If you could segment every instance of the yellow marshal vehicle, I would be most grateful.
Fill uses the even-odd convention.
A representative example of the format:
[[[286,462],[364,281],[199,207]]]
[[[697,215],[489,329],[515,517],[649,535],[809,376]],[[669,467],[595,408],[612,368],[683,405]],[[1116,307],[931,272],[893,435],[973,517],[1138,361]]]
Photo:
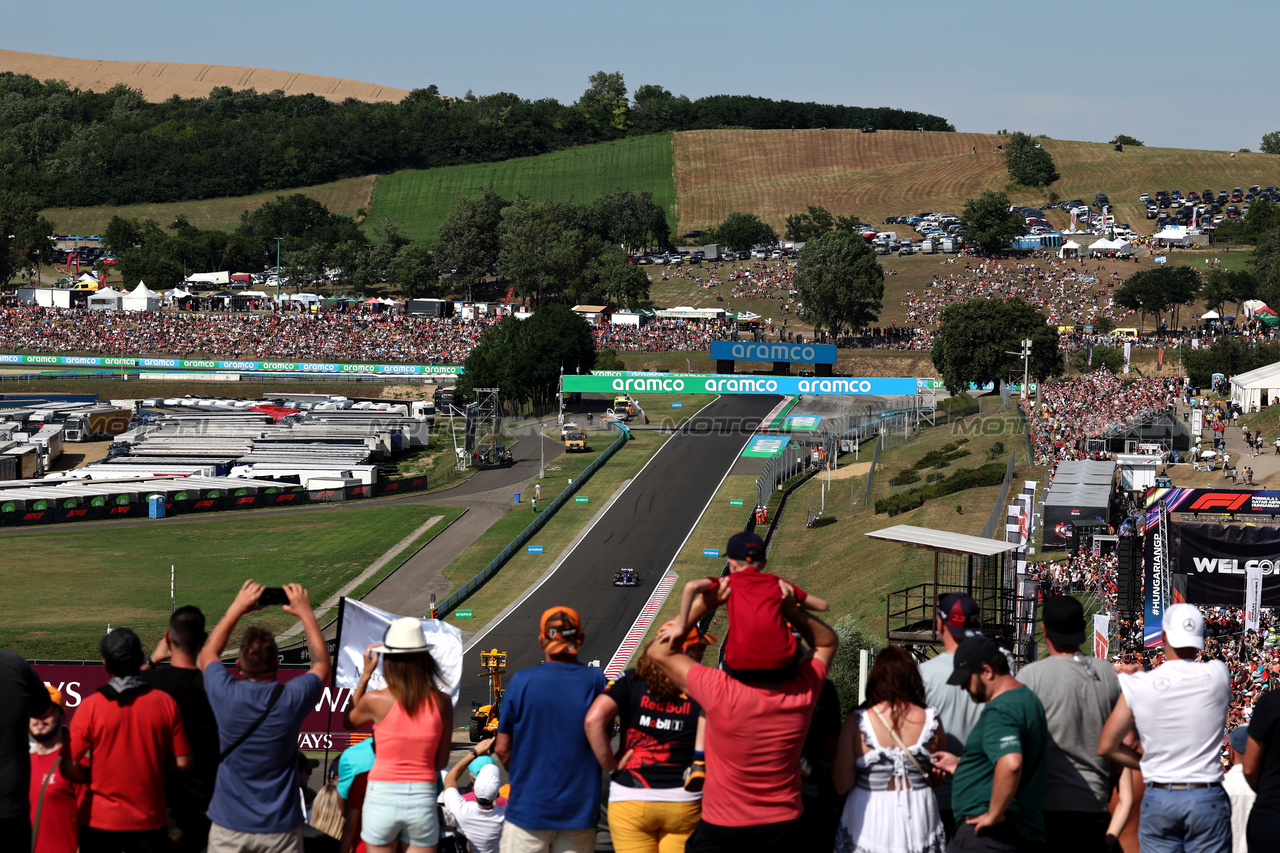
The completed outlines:
[[[480,652],[481,666],[485,669],[477,677],[490,679],[490,692],[488,705],[472,701],[472,713],[469,723],[469,737],[471,742],[475,743],[490,737],[496,737],[498,726],[500,705],[505,691],[502,685],[502,676],[505,672],[507,653],[494,650]]]

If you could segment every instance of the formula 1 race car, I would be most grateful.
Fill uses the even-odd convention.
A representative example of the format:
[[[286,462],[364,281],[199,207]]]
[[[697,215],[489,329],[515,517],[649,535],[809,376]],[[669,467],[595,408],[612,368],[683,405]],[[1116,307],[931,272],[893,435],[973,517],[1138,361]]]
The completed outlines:
[[[630,587],[638,586],[639,582],[638,577],[634,569],[628,568],[621,568],[616,573],[613,580],[613,586]]]

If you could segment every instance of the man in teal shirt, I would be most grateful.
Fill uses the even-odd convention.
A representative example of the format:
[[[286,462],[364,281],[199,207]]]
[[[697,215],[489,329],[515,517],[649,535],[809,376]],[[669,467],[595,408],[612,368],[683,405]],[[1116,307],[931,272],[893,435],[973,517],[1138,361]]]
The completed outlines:
[[[967,740],[961,760],[949,753],[935,753],[933,762],[940,770],[953,773],[952,804],[958,825],[948,853],[1020,853],[1040,848],[1046,841],[1042,816],[1048,732],[1044,709],[1038,697],[1011,675],[1006,656],[992,640],[980,635],[965,639],[955,652],[953,673],[948,683],[963,686],[974,702],[985,703],[985,709]]]

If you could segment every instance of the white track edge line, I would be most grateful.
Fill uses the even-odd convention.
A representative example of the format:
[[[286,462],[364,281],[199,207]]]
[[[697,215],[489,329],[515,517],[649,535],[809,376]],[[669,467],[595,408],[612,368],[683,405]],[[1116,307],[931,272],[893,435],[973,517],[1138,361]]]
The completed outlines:
[[[634,483],[648,466],[654,462],[669,445],[670,439],[675,437],[678,432],[671,435],[636,474],[622,485],[589,523],[570,544],[534,585],[526,589],[487,626],[464,646],[463,653],[467,653],[482,639],[496,627],[558,571],[561,565],[611,507]],[[718,401],[722,395],[717,395],[707,406]]]

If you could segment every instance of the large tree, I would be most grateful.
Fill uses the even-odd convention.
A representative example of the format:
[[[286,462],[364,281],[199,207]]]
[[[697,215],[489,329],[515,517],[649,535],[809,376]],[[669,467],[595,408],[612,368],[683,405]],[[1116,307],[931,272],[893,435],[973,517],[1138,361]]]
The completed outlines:
[[[1003,192],[985,191],[978,198],[967,200],[960,216],[965,227],[964,236],[966,243],[977,248],[986,255],[1000,251],[1010,241],[1026,232],[1026,224],[1022,217],[1011,211],[1008,196]]]
[[[0,286],[6,285],[19,273],[49,259],[52,246],[48,238],[53,233],[54,225],[40,215],[40,207],[37,199],[32,196],[16,193],[0,193]]]
[[[793,214],[786,217],[786,226],[785,239],[792,241],[803,242],[813,239],[823,233],[834,230],[836,226],[836,221],[834,216],[824,208],[820,206],[809,206],[806,212]]]
[[[511,205],[502,210],[499,244],[499,262],[502,275],[510,281],[515,294],[535,304],[554,298],[561,292],[565,281],[563,232],[556,218],[554,206],[548,202],[534,202],[520,195]]]
[[[748,250],[759,244],[770,244],[778,240],[777,232],[755,214],[733,212],[719,225],[713,228],[711,234],[712,241],[737,251]]]
[[[491,267],[498,262],[500,249],[499,236],[503,209],[511,203],[498,195],[491,184],[477,197],[460,197],[454,209],[441,224],[438,230],[439,240],[435,247],[435,254],[442,270],[450,275],[472,295],[475,285],[490,274]]]
[[[934,339],[932,358],[948,390],[955,395],[968,389],[969,383],[1001,383],[1014,376],[1020,381],[1023,370],[1023,360],[1012,353],[1020,352],[1022,339],[1030,339],[1032,343],[1029,371],[1032,379],[1041,380],[1060,375],[1062,367],[1056,328],[1049,325],[1046,317],[1021,298],[1004,301],[979,298],[949,306],[943,312],[941,326]]]
[[[595,344],[589,325],[565,305],[552,304],[540,307],[526,320],[508,318],[484,334],[465,362],[465,371],[458,381],[458,388],[469,395],[476,388],[498,387],[502,401],[531,404],[545,409],[555,398],[561,373],[587,373],[594,367],[596,355]]]
[[[1003,151],[1009,176],[1014,181],[1025,186],[1043,187],[1058,179],[1054,162],[1050,154],[1034,139],[1025,133],[1013,132],[1003,144]]]
[[[1267,154],[1280,154],[1280,131],[1275,131],[1263,135],[1261,140],[1260,151]]]
[[[1191,267],[1166,265],[1140,271],[1129,277],[1115,293],[1115,302],[1122,307],[1139,312],[1141,325],[1145,329],[1145,316],[1152,315],[1158,324],[1165,313],[1173,312],[1172,325],[1176,328],[1179,308],[1184,305],[1190,305],[1199,294],[1203,281],[1198,271]]]
[[[882,307],[884,274],[873,252],[860,235],[850,231],[829,231],[808,242],[801,251],[793,282],[803,305],[805,318],[814,324],[815,329],[826,329],[838,335],[842,328],[860,328],[875,322]]]

